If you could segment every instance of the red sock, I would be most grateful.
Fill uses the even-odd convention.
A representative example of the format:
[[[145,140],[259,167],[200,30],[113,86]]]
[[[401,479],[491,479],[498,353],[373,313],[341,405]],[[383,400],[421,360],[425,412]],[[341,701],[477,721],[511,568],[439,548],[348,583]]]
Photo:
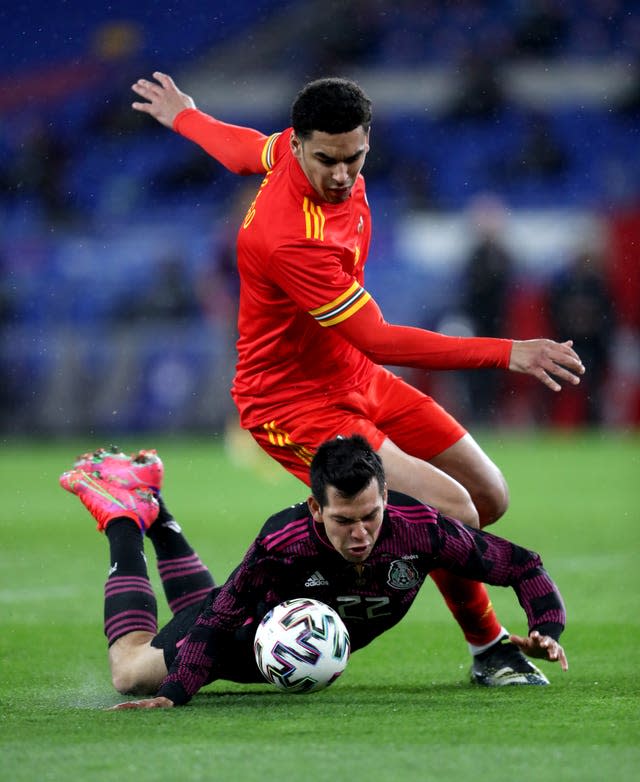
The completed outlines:
[[[476,646],[483,646],[495,640],[503,628],[498,620],[485,587],[482,583],[462,578],[442,569],[431,571],[430,574],[444,598],[447,605],[462,630],[467,642]]]

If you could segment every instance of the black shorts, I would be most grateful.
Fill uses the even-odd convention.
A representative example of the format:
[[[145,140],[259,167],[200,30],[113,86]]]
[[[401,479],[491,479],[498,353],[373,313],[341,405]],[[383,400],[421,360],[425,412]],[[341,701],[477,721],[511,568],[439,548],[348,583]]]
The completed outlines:
[[[256,628],[253,626],[241,629],[220,656],[216,669],[212,671],[208,682],[220,679],[241,683],[266,683],[256,664],[253,649],[253,638]],[[157,634],[151,641],[151,645],[162,650],[166,666],[170,669],[179,651],[180,643],[185,637],[210,598],[209,596],[201,602],[188,607],[177,613]]]

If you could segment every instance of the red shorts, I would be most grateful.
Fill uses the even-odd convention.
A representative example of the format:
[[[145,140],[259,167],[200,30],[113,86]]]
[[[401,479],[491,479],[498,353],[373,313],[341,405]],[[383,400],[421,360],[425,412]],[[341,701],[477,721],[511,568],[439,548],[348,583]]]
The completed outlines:
[[[327,396],[306,402],[297,400],[291,404],[278,406],[267,421],[249,430],[261,448],[291,473],[308,485],[309,481],[308,469],[315,450],[321,443],[340,435],[362,434],[377,451],[388,437],[404,452],[427,461],[457,442],[466,434],[466,430],[433,399],[382,367],[377,367],[368,386],[338,397]]]

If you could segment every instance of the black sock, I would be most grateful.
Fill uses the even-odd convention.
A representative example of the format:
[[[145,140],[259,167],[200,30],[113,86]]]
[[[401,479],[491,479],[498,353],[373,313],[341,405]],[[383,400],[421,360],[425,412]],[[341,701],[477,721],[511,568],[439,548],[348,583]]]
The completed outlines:
[[[151,540],[156,553],[158,570],[169,606],[173,614],[203,599],[216,584],[209,571],[189,544],[176,521],[167,509],[161,497],[159,497],[160,511],[157,519],[147,532],[147,537]]]
[[[144,539],[137,524],[131,519],[123,517],[111,520],[106,527],[105,533],[109,541],[111,565],[105,587],[104,618],[104,631],[110,646],[120,637],[134,631],[147,631],[155,634],[157,630],[157,605],[155,596],[149,580],[144,552]]]

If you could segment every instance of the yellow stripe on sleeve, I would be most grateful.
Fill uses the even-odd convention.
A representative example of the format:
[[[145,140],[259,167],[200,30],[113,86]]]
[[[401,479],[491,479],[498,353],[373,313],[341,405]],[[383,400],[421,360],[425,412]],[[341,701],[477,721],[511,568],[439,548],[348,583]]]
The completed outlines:
[[[338,297],[332,301],[315,309],[309,311],[309,314],[315,318],[337,307],[349,298],[360,288],[360,284],[355,280],[352,285]]]
[[[329,319],[321,321],[320,325],[327,327],[335,325],[347,319],[356,313],[371,299],[371,295],[367,292],[363,292],[363,295],[356,300],[352,306],[348,307],[335,316]]]
[[[270,171],[274,163],[273,158],[273,151],[277,140],[281,133],[280,131],[269,136],[264,145],[261,156],[261,162],[266,171]]]

